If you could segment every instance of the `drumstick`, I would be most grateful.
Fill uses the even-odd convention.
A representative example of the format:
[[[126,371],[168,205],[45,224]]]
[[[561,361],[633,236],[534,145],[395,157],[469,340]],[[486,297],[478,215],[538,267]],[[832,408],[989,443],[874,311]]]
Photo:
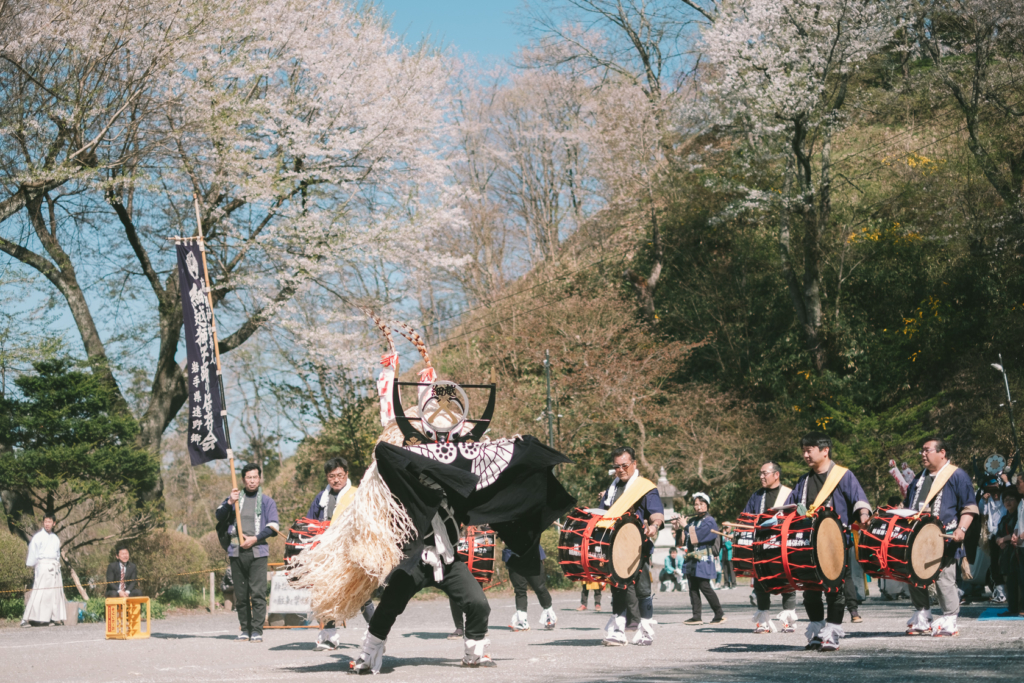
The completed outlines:
[[[742,529],[756,530],[756,526],[735,523],[729,522],[723,522],[723,526],[730,526]]]
[[[716,530],[711,530],[712,533],[725,537],[729,537],[733,534],[727,533],[723,533]]]

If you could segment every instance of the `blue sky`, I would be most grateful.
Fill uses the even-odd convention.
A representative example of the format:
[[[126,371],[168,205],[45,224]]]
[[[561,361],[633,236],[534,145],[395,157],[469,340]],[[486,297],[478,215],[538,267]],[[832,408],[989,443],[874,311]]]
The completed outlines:
[[[425,36],[430,36],[431,42],[455,46],[460,53],[471,53],[482,63],[511,57],[517,46],[524,39],[512,22],[513,17],[521,7],[521,0],[382,0],[381,5],[385,13],[393,16],[392,29],[399,34],[404,34],[408,42],[415,44]]]

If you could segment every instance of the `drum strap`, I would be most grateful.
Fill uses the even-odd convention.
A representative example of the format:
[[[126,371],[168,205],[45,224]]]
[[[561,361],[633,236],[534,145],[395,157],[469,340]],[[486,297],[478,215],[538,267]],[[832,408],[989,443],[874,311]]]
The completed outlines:
[[[834,464],[826,479],[825,483],[813,502],[808,508],[807,512],[809,516],[830,497],[842,478],[849,469],[842,466]],[[808,483],[805,481],[805,488]]]
[[[775,501],[771,507],[779,507],[783,505],[792,491],[793,490],[783,485],[780,485]]]
[[[612,528],[616,520],[631,510],[647,493],[657,488],[653,482],[643,477],[638,477],[618,498],[606,512],[603,517],[596,525],[603,528]]]
[[[923,502],[925,509],[928,509],[932,501],[942,490],[946,484],[959,468],[949,463],[935,477],[928,494],[926,498]],[[929,476],[926,470],[922,476]]]
[[[354,500],[357,490],[357,486],[350,486],[347,491],[338,498],[331,521],[333,523],[338,521],[346,508],[350,506]]]

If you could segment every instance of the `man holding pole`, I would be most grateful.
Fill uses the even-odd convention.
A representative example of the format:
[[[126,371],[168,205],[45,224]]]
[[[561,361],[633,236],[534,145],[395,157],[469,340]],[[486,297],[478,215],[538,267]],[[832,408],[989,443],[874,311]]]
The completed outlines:
[[[266,618],[267,584],[267,574],[269,551],[267,539],[279,533],[279,522],[276,504],[272,498],[261,491],[262,475],[261,469],[256,463],[248,463],[241,471],[244,485],[244,496],[236,487],[216,510],[217,519],[222,521],[231,518],[237,502],[241,521],[241,534],[235,539],[237,532],[235,522],[229,526],[228,533],[234,538],[228,549],[235,589],[236,606],[241,632],[237,639],[241,641],[262,642],[263,625]]]

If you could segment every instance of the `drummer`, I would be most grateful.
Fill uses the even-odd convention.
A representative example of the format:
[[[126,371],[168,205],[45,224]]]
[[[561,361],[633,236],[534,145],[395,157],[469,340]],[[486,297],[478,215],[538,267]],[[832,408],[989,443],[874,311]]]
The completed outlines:
[[[338,457],[327,460],[324,469],[328,485],[313,498],[307,517],[315,520],[337,522],[344,511],[354,500],[357,489],[349,479],[349,465],[346,459]],[[330,620],[319,632],[314,650],[319,651],[336,649],[340,643],[340,636],[337,632],[335,622]],[[361,608],[362,615],[368,624],[374,612],[374,605],[371,598]]]
[[[603,640],[604,645],[619,646],[627,644],[625,633],[628,593],[633,592],[639,604],[640,622],[632,642],[636,645],[652,645],[654,636],[653,625],[653,603],[651,595],[650,557],[653,550],[653,541],[664,522],[664,509],[656,487],[651,481],[639,476],[635,454],[631,447],[619,447],[611,453],[615,476],[599,505],[600,509],[610,510],[617,502],[621,508],[624,503],[628,503],[624,512],[634,512],[644,524],[645,539],[642,550],[639,574],[627,586],[611,581],[612,614],[605,628],[606,636]]]
[[[784,504],[792,490],[781,484],[781,467],[776,461],[766,461],[760,467],[759,476],[762,486],[749,499],[742,513],[757,514],[764,514],[767,510]],[[754,577],[753,588],[757,609],[752,620],[755,624],[755,633],[772,633],[778,630],[769,613],[771,606],[771,596]],[[776,616],[782,623],[781,630],[785,633],[794,632],[798,618],[796,611],[796,592],[782,593],[782,602],[783,610]]]
[[[930,437],[923,442],[921,450],[923,469],[914,479],[908,488],[904,502],[906,508],[917,511],[927,509],[937,516],[949,536],[945,558],[951,558],[938,575],[935,585],[942,617],[932,622],[928,590],[910,586],[911,600],[916,611],[907,624],[907,635],[958,636],[957,620],[960,602],[956,581],[956,565],[966,554],[961,544],[974,518],[979,512],[970,476],[963,470],[949,462],[945,442],[939,437]]]
[[[831,507],[847,530],[851,523],[851,514],[856,516],[862,525],[867,523],[871,513],[871,508],[866,495],[856,476],[849,470],[838,465],[831,458],[832,440],[821,432],[812,432],[801,439],[803,459],[810,468],[809,472],[801,476],[785,503],[798,505],[797,511],[813,512],[819,506]],[[827,613],[822,601],[822,592],[803,591],[804,604],[810,623],[806,632],[808,643],[805,649],[812,650],[833,651],[839,649],[839,639],[845,635],[841,626],[845,613],[845,585],[825,594]],[[847,563],[843,581],[850,580],[851,570]]]

